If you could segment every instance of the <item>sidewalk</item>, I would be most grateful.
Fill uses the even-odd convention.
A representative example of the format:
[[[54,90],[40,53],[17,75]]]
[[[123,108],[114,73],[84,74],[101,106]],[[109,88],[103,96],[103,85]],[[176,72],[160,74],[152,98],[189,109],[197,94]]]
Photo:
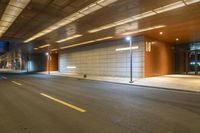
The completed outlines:
[[[28,72],[25,70],[18,70],[4,69],[0,69],[0,73],[11,73],[16,74]]]
[[[166,75],[162,76],[145,78],[137,78],[133,79],[134,83],[132,85],[144,86],[155,87],[170,89],[185,91],[200,92],[200,76],[186,75]],[[131,84],[129,82],[129,78],[117,77],[108,77],[100,76],[88,75],[86,79],[93,80],[103,81],[119,83],[127,84]],[[64,73],[55,72],[51,72],[51,75],[63,76],[68,77],[84,79],[83,76],[84,75]],[[47,74],[47,72],[42,72],[39,74]]]

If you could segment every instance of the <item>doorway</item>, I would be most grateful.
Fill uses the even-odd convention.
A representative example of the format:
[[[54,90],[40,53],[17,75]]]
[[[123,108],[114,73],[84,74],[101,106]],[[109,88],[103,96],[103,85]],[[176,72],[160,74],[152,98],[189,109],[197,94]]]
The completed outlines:
[[[194,51],[189,51],[188,56],[188,62],[186,67],[188,67],[188,74],[195,75],[200,75],[200,50],[192,50]]]

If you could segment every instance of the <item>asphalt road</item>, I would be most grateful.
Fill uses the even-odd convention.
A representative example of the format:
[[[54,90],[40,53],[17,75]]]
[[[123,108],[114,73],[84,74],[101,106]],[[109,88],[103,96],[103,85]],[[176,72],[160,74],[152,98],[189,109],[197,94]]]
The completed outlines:
[[[0,76],[0,133],[200,133],[200,93],[195,93],[183,92],[133,86],[96,81],[84,80],[62,77],[39,75],[4,75],[5,77]]]

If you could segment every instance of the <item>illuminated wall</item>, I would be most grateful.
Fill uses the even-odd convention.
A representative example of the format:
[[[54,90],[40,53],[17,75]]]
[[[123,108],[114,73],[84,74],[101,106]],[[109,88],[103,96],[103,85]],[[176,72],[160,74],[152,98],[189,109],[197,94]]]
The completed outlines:
[[[129,43],[124,40],[117,40],[119,41],[115,41],[97,44],[81,47],[69,49],[64,50],[59,53],[59,68],[60,72],[66,73],[79,74],[97,75],[104,76],[110,76],[125,77],[129,77],[130,73],[130,59],[129,50],[116,52],[116,49],[119,48],[129,47]],[[133,46],[139,46],[139,49],[133,50],[133,77],[143,77],[144,75],[144,38],[142,37],[135,37],[134,40]]]

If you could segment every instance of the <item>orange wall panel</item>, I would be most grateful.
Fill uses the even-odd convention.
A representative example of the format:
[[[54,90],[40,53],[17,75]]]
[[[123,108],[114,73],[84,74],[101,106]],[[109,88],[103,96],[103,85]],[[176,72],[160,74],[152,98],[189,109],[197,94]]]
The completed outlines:
[[[58,71],[58,53],[52,53],[51,55],[50,66],[50,71]],[[49,68],[49,64],[47,59],[47,65],[45,66],[47,66],[46,70],[48,70]]]
[[[173,46],[169,44],[159,41],[146,37],[145,38],[145,77],[157,76],[161,75],[172,74],[174,71],[174,53]],[[146,49],[148,46],[147,42],[148,43],[151,43],[151,47],[150,51],[147,51]]]

